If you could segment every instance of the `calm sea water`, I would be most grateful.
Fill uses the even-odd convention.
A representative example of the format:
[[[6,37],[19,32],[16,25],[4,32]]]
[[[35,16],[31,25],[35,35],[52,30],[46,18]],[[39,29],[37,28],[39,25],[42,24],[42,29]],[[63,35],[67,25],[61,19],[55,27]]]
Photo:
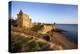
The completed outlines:
[[[63,30],[67,31],[68,32],[64,32],[65,36],[66,37],[72,42],[76,43],[77,45],[78,41],[78,24],[57,24],[56,27]]]

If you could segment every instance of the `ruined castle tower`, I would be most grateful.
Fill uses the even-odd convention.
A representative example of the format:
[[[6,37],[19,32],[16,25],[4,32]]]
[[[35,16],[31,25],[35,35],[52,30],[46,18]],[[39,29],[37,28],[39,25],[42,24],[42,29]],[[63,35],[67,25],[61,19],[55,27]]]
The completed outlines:
[[[18,15],[17,13],[17,21],[18,27],[29,28],[33,27],[32,26],[32,22],[29,16],[28,15],[23,13],[21,9]]]

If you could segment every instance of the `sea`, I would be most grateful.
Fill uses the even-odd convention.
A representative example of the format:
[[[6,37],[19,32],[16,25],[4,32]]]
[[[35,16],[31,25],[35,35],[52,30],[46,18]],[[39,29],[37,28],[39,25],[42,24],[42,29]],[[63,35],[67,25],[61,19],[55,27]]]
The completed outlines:
[[[55,26],[59,29],[61,29],[65,31],[67,32],[63,32],[63,33],[67,39],[76,44],[78,44],[78,24],[58,24]]]

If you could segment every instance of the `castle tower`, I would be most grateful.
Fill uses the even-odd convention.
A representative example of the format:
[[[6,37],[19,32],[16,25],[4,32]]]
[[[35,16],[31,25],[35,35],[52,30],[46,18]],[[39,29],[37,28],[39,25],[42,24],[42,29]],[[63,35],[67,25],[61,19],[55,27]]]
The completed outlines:
[[[28,15],[23,13],[23,11],[21,9],[18,15],[17,13],[17,21],[18,27],[29,28],[33,27],[32,26],[32,22]]]

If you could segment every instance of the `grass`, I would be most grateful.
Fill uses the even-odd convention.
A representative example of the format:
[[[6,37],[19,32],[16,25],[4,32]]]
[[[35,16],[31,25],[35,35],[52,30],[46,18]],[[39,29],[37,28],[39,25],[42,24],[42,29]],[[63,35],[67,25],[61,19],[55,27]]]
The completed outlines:
[[[14,53],[17,52],[29,52],[38,51],[47,50],[48,48],[48,43],[44,42],[36,41],[38,40],[31,38],[33,37],[25,37],[18,35],[14,35],[16,36],[12,35],[11,38],[11,47],[10,52]]]

